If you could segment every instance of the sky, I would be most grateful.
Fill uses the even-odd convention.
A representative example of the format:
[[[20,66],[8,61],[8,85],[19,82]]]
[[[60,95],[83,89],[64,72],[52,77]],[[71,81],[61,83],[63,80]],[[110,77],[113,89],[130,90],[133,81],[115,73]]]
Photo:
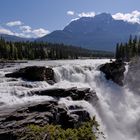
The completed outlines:
[[[55,30],[61,30],[72,21],[84,16],[90,17],[94,17],[97,14],[104,12],[112,14],[113,18],[117,19],[118,20],[124,20],[126,21],[136,23],[134,22],[140,23],[140,0],[86,0],[0,0],[0,33],[2,33],[19,36],[22,37],[28,37],[26,38],[35,37],[33,38],[41,37]]]

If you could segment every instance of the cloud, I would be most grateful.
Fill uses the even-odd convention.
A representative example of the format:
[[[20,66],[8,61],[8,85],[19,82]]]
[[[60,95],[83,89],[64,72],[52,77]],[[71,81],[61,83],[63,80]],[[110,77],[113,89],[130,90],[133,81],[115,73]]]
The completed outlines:
[[[78,16],[81,17],[94,17],[96,15],[95,12],[81,12],[83,13],[79,13]]]
[[[14,35],[22,38],[33,38],[32,34],[28,34],[24,33],[20,32],[22,33],[14,33]]]
[[[21,32],[22,33],[12,32],[11,30],[3,28],[4,27],[0,27],[0,34],[14,35],[15,36],[26,38],[31,38],[32,36],[28,34],[23,33]]]
[[[77,14],[79,13],[75,14],[75,15],[79,16],[70,20],[72,21],[70,22],[75,21],[81,18],[82,17],[94,17],[96,15],[95,12],[83,12],[81,13]]]
[[[14,33],[8,29],[6,29],[2,27],[0,27],[0,34],[3,34],[14,35]]]
[[[132,23],[136,23],[140,24],[140,11],[134,10],[136,11],[133,11],[129,13],[122,13],[120,12],[112,15],[112,17],[116,20],[121,20],[126,21]],[[72,19],[71,21],[73,21],[77,20],[82,17],[93,17],[97,14],[94,12],[83,12],[82,13],[78,13],[74,14],[78,16],[77,17]]]
[[[19,26],[15,28],[17,29],[13,29],[11,25],[12,31],[9,29],[3,28],[5,27],[0,26],[0,34],[3,34],[12,35],[24,38],[36,38],[44,36],[48,34],[49,33],[51,33],[47,30],[42,28],[33,29],[29,26],[25,25],[26,26]]]
[[[72,16],[76,13],[73,11],[67,11],[67,15],[70,15]]]
[[[36,29],[31,32],[37,37],[41,37],[50,33],[49,31],[42,28],[38,28],[40,29]]]
[[[33,29],[29,26],[22,26],[20,27],[21,33],[17,33],[14,35],[27,38],[36,38],[44,36],[50,33],[48,30],[42,28],[34,29]]]
[[[27,25],[24,25],[23,22],[19,21],[15,21],[11,22],[5,23],[6,26],[2,27],[1,25],[0,28],[0,34],[5,34],[12,35],[24,38],[36,38],[44,36],[50,33],[49,31],[43,28],[38,28],[34,29],[31,27]]]
[[[126,21],[132,23],[139,23],[140,25],[140,12],[136,10],[134,11],[133,11],[130,13],[117,13],[111,16],[113,17],[113,18],[117,20],[121,20]]]
[[[10,27],[23,25],[24,24],[20,21],[12,21],[5,24]]]
[[[26,37],[33,37],[34,38],[41,37],[48,34],[49,33],[51,33],[47,30],[42,28],[34,29],[33,29],[29,26],[21,26],[19,27],[22,32],[22,34],[18,34],[23,36]]]
[[[20,26],[20,30],[21,30],[25,33],[30,33],[32,29],[30,26]]]
[[[79,17],[94,17],[95,16],[95,12],[88,12],[76,13],[73,11],[67,11],[67,15],[74,16],[75,15]]]

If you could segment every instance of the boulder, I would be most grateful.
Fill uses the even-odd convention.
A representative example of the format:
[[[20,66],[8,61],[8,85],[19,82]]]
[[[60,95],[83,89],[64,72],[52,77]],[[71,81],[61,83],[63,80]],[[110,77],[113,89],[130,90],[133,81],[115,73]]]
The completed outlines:
[[[73,87],[75,88],[64,89],[60,88],[56,88],[43,90],[37,91],[39,90],[35,91],[32,91],[28,94],[32,95],[30,94],[35,95],[46,96],[50,96],[55,98],[58,99],[64,97],[62,98],[67,97],[71,97],[73,101],[74,100],[83,100],[90,101],[92,100],[93,101],[94,99],[95,103],[98,99],[98,98],[95,91],[91,91],[90,88],[77,88]]]
[[[33,81],[47,81],[52,84],[55,82],[54,76],[54,72],[52,68],[48,68],[41,66],[28,66],[30,67],[26,67],[18,70],[12,73],[9,73],[4,76],[8,77],[17,78],[22,78],[26,80]]]
[[[104,73],[107,80],[111,79],[111,80],[121,86],[123,86],[124,75],[125,69],[125,63],[121,61],[115,61],[111,63],[107,63],[100,66],[100,71],[102,71]]]

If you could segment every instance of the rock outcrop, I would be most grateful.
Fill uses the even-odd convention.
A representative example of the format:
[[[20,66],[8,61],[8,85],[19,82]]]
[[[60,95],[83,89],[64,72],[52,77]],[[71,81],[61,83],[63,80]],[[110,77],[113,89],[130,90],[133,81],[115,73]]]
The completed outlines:
[[[125,63],[121,61],[115,61],[111,63],[107,63],[100,66],[100,71],[102,71],[104,73],[107,80],[111,79],[111,80],[121,86],[123,86],[124,75],[125,69]]]
[[[16,135],[21,132],[29,125],[35,125],[44,126],[48,124],[59,125],[64,129],[71,128],[77,128],[84,122],[91,120],[89,112],[79,105],[73,105],[67,106],[64,104],[59,104],[59,100],[60,98],[71,97],[72,100],[81,100],[92,101],[92,103],[96,104],[98,99],[98,98],[95,91],[92,91],[88,88],[77,88],[61,89],[57,88],[59,89],[50,89],[38,91],[34,91],[30,92],[30,96],[34,95],[43,96],[49,96],[54,97],[54,99],[50,101],[46,101],[42,102],[29,104],[14,110],[14,111],[3,113],[1,111],[0,122],[0,140],[5,140],[3,139],[10,140],[17,140]],[[19,97],[18,95],[14,95],[22,99],[23,95]]]
[[[12,92],[12,96],[15,96],[19,98],[22,98],[26,96],[44,96],[44,99],[46,95],[47,96],[53,97],[51,101],[37,102],[20,107],[16,107],[11,111],[1,112],[0,119],[0,140],[17,140],[16,135],[17,137],[17,134],[23,131],[28,127],[26,126],[33,125],[44,126],[48,124],[59,125],[64,129],[71,128],[79,128],[80,125],[84,122],[89,121],[91,120],[89,112],[83,108],[81,104],[81,107],[79,104],[75,105],[70,105],[68,106],[64,104],[60,104],[59,99],[63,98],[67,98],[67,100],[84,100],[90,102],[92,102],[93,105],[97,103],[98,98],[95,91],[90,89],[91,88],[77,88],[75,87],[67,89],[60,88],[44,89],[35,88],[23,82],[30,81],[45,81],[51,84],[55,83],[54,74],[54,72],[52,68],[48,68],[39,66],[29,66],[31,67],[26,67],[5,75],[7,77],[12,77],[12,81],[17,79],[15,78],[21,78],[25,80],[26,81],[22,81],[21,86],[25,87],[29,89],[27,92],[17,93],[19,92]],[[11,78],[6,78],[10,79],[11,81]]]
[[[46,89],[38,90],[32,90],[27,93],[22,92],[22,93],[13,92],[12,95],[18,97],[18,98],[22,98],[26,96],[31,96],[35,95],[42,96],[49,96],[55,98],[57,100],[61,99],[59,98],[64,98],[69,97],[73,100],[75,101],[76,100],[83,100],[88,101],[94,103],[96,103],[98,99],[98,98],[95,91],[94,90],[90,90],[90,88],[78,88],[74,87],[72,88],[65,89],[61,88]]]
[[[7,77],[20,78],[31,81],[46,81],[51,84],[55,83],[54,74],[54,72],[52,68],[48,68],[41,66],[28,66],[30,67],[26,67],[18,70],[12,73],[11,73],[4,75]]]
[[[57,99],[67,97],[71,97],[73,101],[74,100],[84,100],[88,101],[92,100],[97,101],[98,99],[98,98],[95,91],[91,90],[89,89],[91,88],[74,88],[76,87],[72,88],[66,89],[57,88],[42,90],[29,92],[31,93],[28,94],[33,95],[48,96],[49,96],[53,97]]]
[[[40,125],[38,126],[43,126],[47,124],[54,124],[61,125],[63,129],[70,128],[75,128],[79,127],[82,122],[85,122],[90,120],[91,119],[89,113],[81,107],[77,106],[71,106],[71,109],[62,104],[58,104],[58,102],[54,100],[55,101],[48,101],[40,103],[36,103],[22,108],[15,111],[9,115],[5,116],[4,117],[0,122],[0,140],[5,140],[3,139],[10,140],[16,140],[16,138],[14,138],[14,134],[21,132],[24,128],[31,124]]]

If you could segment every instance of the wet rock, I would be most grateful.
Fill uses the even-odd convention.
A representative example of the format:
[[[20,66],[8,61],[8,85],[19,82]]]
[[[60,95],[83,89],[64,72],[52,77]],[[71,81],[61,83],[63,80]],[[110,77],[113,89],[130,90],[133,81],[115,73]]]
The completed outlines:
[[[62,98],[67,97],[71,97],[73,101],[74,100],[85,100],[89,101],[93,100],[97,101],[98,99],[98,98],[95,91],[91,91],[90,88],[77,88],[73,87],[75,88],[63,89],[59,88],[51,89],[36,91],[33,91],[29,94],[44,96],[49,96],[54,97],[58,99],[64,97]]]
[[[65,90],[65,89],[54,88],[54,89],[40,90],[35,91],[31,91],[32,94],[35,95],[33,94],[38,95],[45,96],[48,95],[46,96],[59,97],[65,97],[69,95],[65,95],[63,94]]]
[[[17,79],[13,78],[9,79],[7,79],[7,82],[12,82],[19,81]]]
[[[89,121],[90,119],[90,114],[80,106],[75,105],[73,106],[67,107],[63,104],[58,104],[58,100],[54,100],[52,101],[48,101],[37,103],[33,103],[29,105],[25,105],[25,106],[12,112],[13,113],[7,113],[0,117],[0,140],[16,140],[14,134],[21,132],[25,128],[29,125],[33,124],[41,126],[43,126],[47,124],[61,125],[63,129],[64,128],[76,128],[80,126],[82,122]],[[98,99],[96,93],[88,88],[77,88],[73,87],[75,88],[63,89],[50,89],[38,91],[34,91],[30,92],[30,96],[35,95],[35,94],[41,96],[47,95],[53,97],[57,99],[64,97],[70,97],[74,100],[86,100],[94,102],[97,102]],[[17,97],[22,98],[23,95],[24,97],[24,94],[19,95],[15,93],[12,94],[15,96],[19,96]]]
[[[31,81],[47,81],[52,84],[55,83],[54,76],[54,72],[52,68],[48,68],[40,66],[30,66],[28,67],[27,67],[20,69],[15,72],[4,75],[7,77],[20,78],[21,78]]]
[[[26,83],[22,83],[21,86],[23,87],[30,88],[34,88],[34,85]]]
[[[81,125],[82,122],[88,121],[90,120],[90,116],[88,112],[82,108],[80,108],[80,109],[75,106],[75,107],[71,112],[65,105],[61,104],[58,104],[58,102],[54,100],[55,101],[47,101],[40,103],[35,103],[31,105],[28,105],[19,109],[8,115],[4,116],[6,118],[1,120],[0,121],[0,140],[3,138],[7,140],[13,140],[14,136],[14,133],[21,131],[27,126],[31,124],[35,124],[41,126],[43,126],[47,124],[54,124],[61,125],[63,129],[64,128],[75,128]]]
[[[100,71],[102,71],[104,73],[107,80],[111,79],[111,80],[121,86],[123,86],[124,75],[125,69],[125,63],[121,61],[115,61],[111,63],[107,63],[100,66]]]
[[[94,106],[97,102],[98,98],[95,91],[93,90],[89,91],[91,92],[86,92],[84,99],[84,100],[88,101],[93,103],[91,104],[94,104]]]
[[[70,105],[69,108],[70,110],[81,109],[82,109],[82,106],[74,105]]]
[[[86,110],[80,109],[82,110],[76,110],[71,112],[71,114],[77,115],[79,117],[78,120],[79,122],[83,122],[83,120],[86,121],[90,120],[90,116],[88,112]]]
[[[4,105],[5,103],[4,102],[0,102],[0,106]]]
[[[17,138],[13,133],[13,132],[9,130],[10,131],[1,131],[0,134],[0,140],[17,140]]]

